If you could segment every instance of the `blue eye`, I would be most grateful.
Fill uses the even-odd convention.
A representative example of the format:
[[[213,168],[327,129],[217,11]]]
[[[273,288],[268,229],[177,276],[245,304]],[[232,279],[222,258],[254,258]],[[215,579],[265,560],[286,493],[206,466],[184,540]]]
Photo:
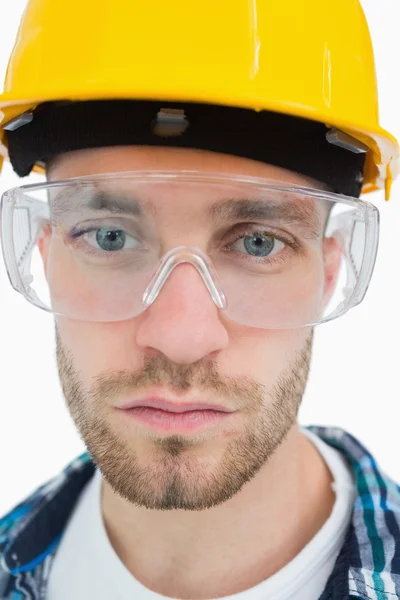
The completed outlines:
[[[126,234],[123,230],[109,229],[103,228],[96,231],[96,241],[99,247],[103,250],[108,252],[121,250],[125,246],[126,240]]]
[[[141,243],[137,238],[123,230],[112,226],[107,227],[95,228],[88,230],[85,232],[78,232],[73,235],[74,239],[81,237],[89,245],[97,249],[107,253],[116,252],[123,250],[142,248]]]
[[[267,258],[281,251],[285,246],[285,244],[274,236],[266,233],[254,231],[240,236],[234,243],[229,245],[230,249],[241,254],[245,254],[251,257],[260,258]]]
[[[247,252],[251,255],[259,257],[265,257],[272,253],[274,249],[276,241],[275,238],[257,233],[246,236],[243,239],[244,246]]]

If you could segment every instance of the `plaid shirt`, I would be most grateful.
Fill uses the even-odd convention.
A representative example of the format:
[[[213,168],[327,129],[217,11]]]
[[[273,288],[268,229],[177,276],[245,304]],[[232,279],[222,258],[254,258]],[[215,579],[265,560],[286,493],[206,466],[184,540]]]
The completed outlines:
[[[348,460],[354,472],[358,495],[354,505],[352,521],[344,544],[325,590],[319,600],[394,600],[400,597],[400,488],[380,471],[373,457],[354,437],[337,428],[309,427],[312,431],[330,445],[340,450]],[[59,475],[41,487],[0,520],[0,600],[45,600],[49,574],[58,544],[79,495],[94,473],[95,466],[87,453],[75,460]]]

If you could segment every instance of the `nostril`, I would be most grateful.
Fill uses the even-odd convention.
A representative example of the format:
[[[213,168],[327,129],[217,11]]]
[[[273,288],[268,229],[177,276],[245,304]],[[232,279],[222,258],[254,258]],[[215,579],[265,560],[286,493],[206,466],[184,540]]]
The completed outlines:
[[[139,347],[143,348],[148,355],[155,355],[160,352],[171,361],[184,364],[189,364],[218,353],[228,345],[228,333],[221,321],[219,311],[210,298],[205,299],[199,298],[177,296],[171,289],[169,293],[167,289],[163,290],[156,302],[149,307],[142,315],[136,333],[136,342]]]

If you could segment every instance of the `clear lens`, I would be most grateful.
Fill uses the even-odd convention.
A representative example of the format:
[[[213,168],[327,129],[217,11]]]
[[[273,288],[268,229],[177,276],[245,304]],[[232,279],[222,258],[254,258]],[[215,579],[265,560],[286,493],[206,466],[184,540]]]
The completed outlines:
[[[100,176],[36,186],[27,186],[9,191],[2,198],[3,251],[11,282],[29,301],[44,309],[70,318],[89,321],[120,321],[137,316],[156,300],[171,272],[185,262],[195,267],[215,304],[228,318],[247,326],[275,329],[293,328],[316,324],[337,317],[362,300],[368,286],[376,256],[378,232],[378,210],[366,202],[308,189],[283,186],[271,181],[194,173],[152,172]]]

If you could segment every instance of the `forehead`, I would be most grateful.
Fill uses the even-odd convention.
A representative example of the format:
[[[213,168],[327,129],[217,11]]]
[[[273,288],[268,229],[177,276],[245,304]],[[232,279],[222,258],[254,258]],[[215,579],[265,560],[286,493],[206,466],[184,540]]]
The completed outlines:
[[[57,157],[53,163],[47,177],[51,181],[107,173],[116,173],[125,171],[148,170],[196,170],[202,172],[225,173],[235,175],[245,175],[253,177],[262,177],[280,182],[289,183],[316,188],[325,187],[312,179],[279,167],[240,157],[201,150],[172,148],[133,147],[129,146],[82,150],[66,153]]]

